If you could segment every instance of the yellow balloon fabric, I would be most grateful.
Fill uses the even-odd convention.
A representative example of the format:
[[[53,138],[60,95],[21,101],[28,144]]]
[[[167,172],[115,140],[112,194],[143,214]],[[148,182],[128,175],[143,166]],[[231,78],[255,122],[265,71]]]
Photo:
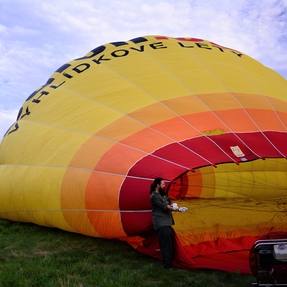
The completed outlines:
[[[174,38],[162,36],[146,36],[124,41],[111,43],[97,47],[86,55],[61,66],[44,85],[29,96],[21,108],[16,121],[5,134],[0,146],[0,217],[16,221],[30,222],[96,237],[117,238],[126,241],[139,251],[159,258],[157,241],[152,229],[149,187],[154,177],[162,177],[167,181],[170,196],[181,205],[189,207],[188,212],[174,214],[177,250],[175,265],[190,268],[209,268],[233,271],[249,272],[248,252],[254,241],[272,233],[285,234],[287,230],[286,206],[287,202],[287,84],[284,78],[241,52],[205,40],[193,38]]]

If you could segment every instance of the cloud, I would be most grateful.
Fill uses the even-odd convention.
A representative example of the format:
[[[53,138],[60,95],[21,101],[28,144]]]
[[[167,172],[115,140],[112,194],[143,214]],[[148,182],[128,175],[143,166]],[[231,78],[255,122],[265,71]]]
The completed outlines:
[[[52,32],[56,30],[58,34],[63,36],[66,45],[71,44],[75,49],[69,49],[69,54],[77,57],[76,53],[84,53],[98,45],[111,41],[124,40],[141,35],[152,34],[160,34],[174,36],[192,36],[211,40],[242,51],[273,68],[281,70],[287,67],[287,55],[286,51],[287,45],[287,6],[286,1],[270,0],[240,0],[235,2],[226,0],[214,1],[189,1],[185,0],[179,1],[141,1],[137,0],[123,1],[93,1],[89,0],[75,1],[60,0],[40,1],[33,1],[28,1],[37,13],[35,17],[42,15],[42,19]],[[54,43],[58,52],[60,44]],[[78,46],[80,42],[82,49]]]

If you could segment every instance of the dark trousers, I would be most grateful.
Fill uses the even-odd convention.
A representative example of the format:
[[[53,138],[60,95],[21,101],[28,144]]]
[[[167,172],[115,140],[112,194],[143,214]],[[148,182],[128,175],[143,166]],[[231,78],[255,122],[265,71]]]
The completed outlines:
[[[163,261],[164,267],[168,268],[171,267],[172,262],[174,255],[174,232],[171,226],[162,226],[164,227],[160,227],[157,231],[159,237],[159,241],[160,249]]]

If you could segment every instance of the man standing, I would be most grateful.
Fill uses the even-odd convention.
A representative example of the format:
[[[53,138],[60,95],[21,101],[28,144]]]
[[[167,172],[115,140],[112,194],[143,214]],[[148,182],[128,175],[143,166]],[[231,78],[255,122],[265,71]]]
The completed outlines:
[[[166,193],[165,188],[165,181],[161,178],[156,178],[151,185],[150,189],[152,210],[152,216],[153,226],[155,230],[158,234],[161,253],[163,261],[164,268],[170,268],[171,266],[174,255],[174,229],[170,226],[174,225],[174,220],[172,214],[172,210],[176,210],[171,204],[171,202]]]

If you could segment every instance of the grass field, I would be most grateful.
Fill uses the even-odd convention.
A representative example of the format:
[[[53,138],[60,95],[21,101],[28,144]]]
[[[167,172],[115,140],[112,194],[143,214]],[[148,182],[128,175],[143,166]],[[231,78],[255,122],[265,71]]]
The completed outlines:
[[[92,238],[55,229],[51,229],[29,224],[15,223],[0,219],[0,287],[37,286],[85,286],[102,287],[125,286],[172,286],[184,286],[201,287],[208,286],[212,287],[227,286],[248,286],[250,282],[254,281],[254,277],[213,271],[175,269],[165,270],[158,261],[135,252],[130,246],[118,241],[107,240]]]

